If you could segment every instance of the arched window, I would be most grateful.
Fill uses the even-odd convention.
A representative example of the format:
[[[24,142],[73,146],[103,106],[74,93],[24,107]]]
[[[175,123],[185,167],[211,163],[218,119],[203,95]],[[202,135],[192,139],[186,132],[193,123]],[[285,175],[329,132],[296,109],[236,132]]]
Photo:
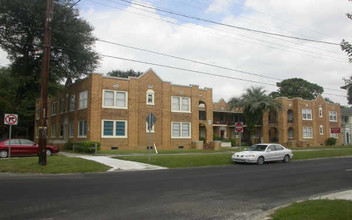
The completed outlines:
[[[287,115],[288,123],[293,123],[293,112],[290,108],[287,112]]]
[[[292,131],[294,131],[292,127],[291,126],[288,130],[288,139],[293,139],[294,137],[294,132]]]
[[[319,117],[323,117],[323,114],[322,107],[319,107]]]
[[[146,93],[146,104],[149,105],[154,105],[154,94],[155,94],[153,90],[152,89],[148,89]]]

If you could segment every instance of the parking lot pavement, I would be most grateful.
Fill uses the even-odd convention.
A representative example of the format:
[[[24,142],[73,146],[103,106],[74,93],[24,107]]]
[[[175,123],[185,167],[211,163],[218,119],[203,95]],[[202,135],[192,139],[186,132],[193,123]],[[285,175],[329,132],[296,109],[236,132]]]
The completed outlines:
[[[128,161],[118,159],[114,159],[106,156],[94,156],[79,154],[74,153],[60,152],[59,154],[63,155],[67,157],[75,157],[94,161],[111,167],[112,168],[108,170],[108,172],[117,171],[127,171],[148,170],[153,170],[166,169],[168,168],[147,164],[138,162]]]

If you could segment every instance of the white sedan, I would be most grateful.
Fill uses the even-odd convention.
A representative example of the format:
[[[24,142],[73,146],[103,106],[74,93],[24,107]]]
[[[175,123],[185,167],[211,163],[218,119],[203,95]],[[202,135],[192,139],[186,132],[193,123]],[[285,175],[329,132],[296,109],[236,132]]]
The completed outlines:
[[[269,161],[282,161],[286,163],[293,157],[293,154],[291,150],[286,148],[279,144],[266,144],[262,143],[264,144],[257,144],[252,146],[248,148],[243,151],[235,153],[232,157],[232,161],[236,162],[251,163],[256,163],[262,165],[264,162]]]

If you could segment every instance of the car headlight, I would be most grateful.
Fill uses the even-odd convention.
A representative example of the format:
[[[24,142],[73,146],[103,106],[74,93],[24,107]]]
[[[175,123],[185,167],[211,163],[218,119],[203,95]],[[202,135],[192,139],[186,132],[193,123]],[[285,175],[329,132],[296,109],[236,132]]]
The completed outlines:
[[[244,157],[246,157],[249,158],[247,157],[253,158],[256,156],[254,155],[247,155]]]

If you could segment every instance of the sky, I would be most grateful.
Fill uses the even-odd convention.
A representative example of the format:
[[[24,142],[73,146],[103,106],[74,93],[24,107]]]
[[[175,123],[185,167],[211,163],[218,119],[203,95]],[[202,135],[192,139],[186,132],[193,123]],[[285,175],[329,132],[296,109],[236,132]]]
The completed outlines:
[[[239,96],[250,86],[261,86],[269,93],[278,89],[275,85],[279,81],[290,78],[301,78],[324,87],[323,96],[343,105],[347,105],[346,91],[339,88],[344,84],[343,78],[348,78],[352,73],[347,55],[341,50],[340,46],[285,38],[242,30],[234,27],[240,27],[302,38],[335,43],[339,44],[344,38],[352,43],[352,21],[346,18],[346,13],[352,12],[352,3],[346,0],[285,0],[173,0],[81,0],[77,5],[81,17],[89,22],[94,28],[94,34],[98,39],[113,42],[120,45],[108,44],[100,41],[96,42],[95,49],[101,55],[137,60],[149,63],[145,64],[101,56],[100,65],[94,72],[104,74],[115,69],[126,70],[131,69],[144,72],[151,68],[165,81],[182,85],[197,85],[213,89],[213,102],[223,98],[228,102],[232,97]],[[214,65],[210,66],[130,48],[133,47]],[[0,66],[7,65],[6,53],[0,50]],[[191,70],[187,71],[157,66],[152,64],[156,64]],[[203,18],[201,19],[191,19],[190,17]],[[164,10],[173,12],[165,14]]]

